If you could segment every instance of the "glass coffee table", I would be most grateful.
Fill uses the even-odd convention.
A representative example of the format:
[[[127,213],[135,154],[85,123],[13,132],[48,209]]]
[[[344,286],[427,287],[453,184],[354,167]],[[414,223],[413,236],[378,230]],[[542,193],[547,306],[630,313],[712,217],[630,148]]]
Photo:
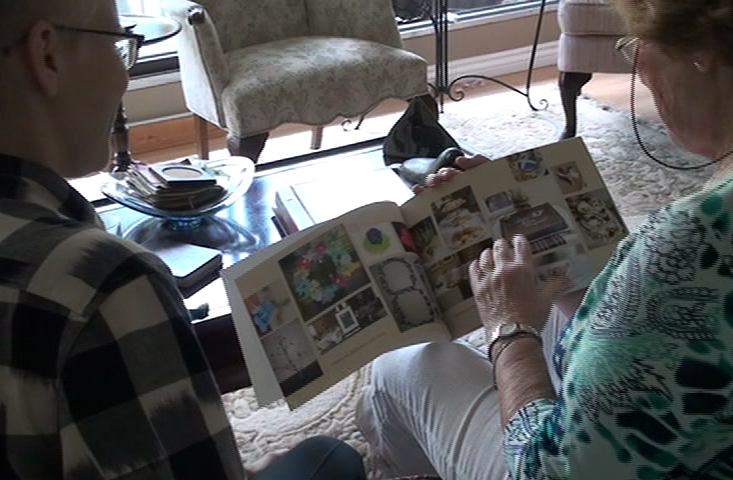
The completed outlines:
[[[215,214],[215,218],[235,223],[250,233],[253,243],[243,250],[223,252],[223,263],[225,268],[282,239],[284,235],[273,220],[276,192],[292,185],[321,179],[327,187],[323,189],[324,196],[329,196],[328,182],[333,182],[333,186],[359,181],[360,173],[385,167],[380,143],[374,142],[369,146],[362,146],[349,149],[339,149],[338,153],[324,151],[303,162],[275,168],[260,167],[248,191],[229,207]],[[223,393],[252,385],[239,346],[222,280],[217,279],[184,300],[187,306],[191,310],[208,303],[209,310],[207,317],[193,319],[193,325]],[[133,231],[139,223],[149,221],[151,217],[118,204],[99,206],[97,210],[103,220],[114,217],[119,219],[122,233]]]

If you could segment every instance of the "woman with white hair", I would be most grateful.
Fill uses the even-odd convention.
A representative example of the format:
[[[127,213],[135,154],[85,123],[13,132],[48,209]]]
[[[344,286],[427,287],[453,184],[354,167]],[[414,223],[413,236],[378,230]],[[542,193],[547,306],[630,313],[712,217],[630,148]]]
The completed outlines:
[[[626,238],[582,298],[555,298],[563,279],[537,288],[527,239],[500,240],[471,264],[470,273],[476,304],[490,345],[482,353],[456,343],[423,344],[389,353],[375,361],[372,382],[361,401],[359,416],[360,426],[392,474],[438,473],[444,480],[512,479],[721,479],[733,476],[733,113],[733,0],[616,0],[631,36],[620,41],[617,49],[635,66],[642,81],[651,91],[659,113],[677,143],[719,165],[718,173],[699,191],[656,212]],[[540,334],[553,302],[572,316],[554,347],[553,366],[546,364]],[[428,186],[440,185],[460,173],[446,169],[429,178]],[[551,368],[562,379],[556,390],[550,381]],[[482,160],[459,159],[464,170]]]

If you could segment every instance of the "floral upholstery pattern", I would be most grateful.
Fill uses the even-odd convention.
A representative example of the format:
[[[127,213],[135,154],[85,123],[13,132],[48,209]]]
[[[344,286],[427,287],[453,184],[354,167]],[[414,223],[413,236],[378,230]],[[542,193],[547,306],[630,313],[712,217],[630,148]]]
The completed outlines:
[[[309,30],[309,35],[355,38],[372,41],[402,49],[402,42],[398,30],[394,25],[395,17],[391,0],[331,0],[327,1],[319,0],[306,0]]]
[[[234,81],[225,88],[222,97],[229,132],[239,136],[269,131],[283,123],[297,119],[299,123],[314,125],[326,124],[338,116],[357,116],[386,98],[408,98],[420,93],[425,93],[426,66],[422,58],[400,49],[362,40],[331,37],[298,37],[246,48],[229,54],[229,67]]]
[[[224,87],[229,81],[230,76],[228,65],[221,46],[216,29],[207,11],[203,23],[194,28],[188,21],[189,10],[200,5],[186,0],[162,3],[167,14],[177,19],[182,26],[182,32],[178,35],[179,47],[179,60],[181,73],[184,96],[188,109],[210,122],[223,127],[224,123],[224,116],[221,106],[220,97]]]
[[[186,0],[164,0],[163,7],[165,12],[179,20],[183,27],[179,40],[179,55],[183,88],[188,109],[239,138],[268,131],[284,123],[302,123],[316,126],[327,124],[339,116],[350,117],[361,115],[387,98],[409,98],[427,93],[427,65],[424,59],[403,49],[390,0],[204,0],[197,3]],[[189,22],[190,8],[203,8],[206,12],[203,22]]]
[[[217,28],[224,53],[245,47],[294,36],[308,35],[308,26],[305,0],[200,0],[199,2],[208,12]]]

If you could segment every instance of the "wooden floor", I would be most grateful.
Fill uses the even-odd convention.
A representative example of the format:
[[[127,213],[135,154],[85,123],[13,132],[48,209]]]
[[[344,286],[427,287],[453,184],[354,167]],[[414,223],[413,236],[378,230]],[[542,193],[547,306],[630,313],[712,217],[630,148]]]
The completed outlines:
[[[324,148],[331,148],[385,134],[393,120],[379,122],[378,118],[396,115],[404,111],[405,102],[398,100],[387,100],[378,106],[369,116],[361,132],[350,132],[347,136],[338,122],[334,122],[324,135]],[[599,102],[624,110],[629,110],[630,75],[620,74],[596,74],[582,91]],[[262,162],[304,154],[310,152],[310,130],[308,126],[288,124],[271,132],[271,140],[289,136],[287,143],[287,150],[283,150],[283,142],[270,142],[263,153]],[[175,147],[156,150],[149,150],[155,147],[154,128],[138,127],[132,137],[132,148],[136,159],[151,163],[194,155],[196,151],[194,142]],[[639,116],[654,119],[658,119],[651,96],[646,88],[637,83],[637,111]],[[484,84],[472,87],[464,102],[469,102],[474,98],[480,98],[507,90],[491,81]],[[534,76],[533,85],[538,86],[557,83],[558,70],[553,66],[536,69]],[[498,77],[499,79],[522,88],[525,82],[525,72]],[[211,151],[225,149],[225,139],[220,136],[211,140]],[[136,152],[136,141],[142,142],[143,138],[151,144],[146,149],[144,145],[137,145],[137,150],[142,152]],[[219,152],[218,157],[226,154]]]

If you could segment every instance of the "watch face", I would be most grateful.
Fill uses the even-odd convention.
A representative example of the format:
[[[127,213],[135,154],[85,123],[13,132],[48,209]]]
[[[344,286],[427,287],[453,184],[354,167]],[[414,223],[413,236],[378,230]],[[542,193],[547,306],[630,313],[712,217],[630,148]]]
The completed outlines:
[[[515,333],[519,329],[519,325],[515,323],[507,323],[499,325],[498,336],[502,337],[511,335]]]

